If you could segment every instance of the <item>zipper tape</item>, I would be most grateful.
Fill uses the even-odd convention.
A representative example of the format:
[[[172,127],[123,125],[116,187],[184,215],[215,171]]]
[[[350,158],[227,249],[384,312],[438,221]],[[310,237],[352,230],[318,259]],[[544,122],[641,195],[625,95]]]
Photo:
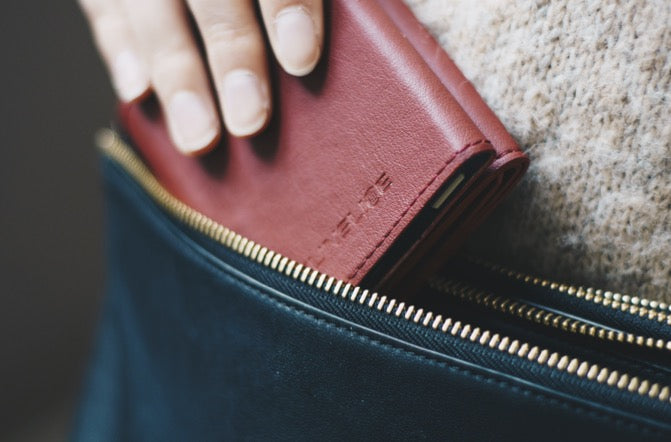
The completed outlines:
[[[178,220],[215,241],[252,260],[284,275],[330,294],[387,314],[502,352],[588,380],[652,399],[671,405],[671,387],[644,379],[537,346],[428,311],[342,281],[299,263],[254,242],[219,224],[213,220],[191,208],[173,196],[163,187],[133,150],[111,129],[103,129],[96,135],[96,141],[103,154],[117,163],[141,186],[158,205]]]

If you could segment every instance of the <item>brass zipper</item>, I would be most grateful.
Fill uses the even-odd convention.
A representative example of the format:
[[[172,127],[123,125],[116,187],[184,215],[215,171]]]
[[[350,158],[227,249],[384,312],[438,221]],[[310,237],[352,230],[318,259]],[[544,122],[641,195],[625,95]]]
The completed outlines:
[[[460,298],[468,302],[477,304],[493,310],[508,314],[543,325],[575,334],[587,336],[602,340],[614,341],[654,349],[671,351],[671,341],[638,335],[602,326],[568,316],[526,303],[521,300],[499,295],[473,287],[467,284],[438,277],[429,280],[429,286],[434,289],[443,293]]]
[[[671,404],[671,388],[654,382],[556,352],[455,320],[366,290],[312,269],[258,244],[238,234],[191,208],[173,196],[161,185],[142,161],[112,130],[104,129],[97,134],[97,144],[106,156],[118,163],[149,195],[155,202],[171,215],[195,230],[208,236],[213,240],[254,261],[287,276],[330,294],[387,314],[502,352],[592,381]]]
[[[529,284],[549,289],[553,291],[577,298],[637,316],[641,318],[671,325],[671,306],[666,303],[646,299],[641,297],[625,295],[615,292],[588,287],[567,285],[546,279],[535,277],[525,273],[512,270],[499,265],[473,260],[473,262],[505,277]]]

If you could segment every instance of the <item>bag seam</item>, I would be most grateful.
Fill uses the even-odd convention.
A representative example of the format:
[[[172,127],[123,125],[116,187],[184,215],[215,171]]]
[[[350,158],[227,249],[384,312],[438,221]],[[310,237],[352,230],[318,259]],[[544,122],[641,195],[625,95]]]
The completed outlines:
[[[321,318],[299,307],[290,305],[276,298],[272,294],[265,292],[234,275],[227,272],[211,263],[207,263],[210,267],[234,280],[239,284],[245,286],[259,296],[276,305],[285,309],[336,329],[342,333],[358,339],[366,343],[373,344],[386,350],[403,353],[409,356],[425,361],[442,368],[446,368],[474,379],[479,380],[483,379],[496,384],[503,389],[507,389],[514,392],[529,395],[538,400],[549,400],[556,403],[566,410],[573,411],[581,411],[595,416],[604,418],[612,423],[629,425],[634,429],[643,430],[655,434],[659,434],[659,430],[622,417],[618,417],[581,406],[572,406],[568,401],[513,384],[504,380],[473,371],[442,360],[418,353],[406,348],[383,342],[359,332],[348,329],[327,318]]]

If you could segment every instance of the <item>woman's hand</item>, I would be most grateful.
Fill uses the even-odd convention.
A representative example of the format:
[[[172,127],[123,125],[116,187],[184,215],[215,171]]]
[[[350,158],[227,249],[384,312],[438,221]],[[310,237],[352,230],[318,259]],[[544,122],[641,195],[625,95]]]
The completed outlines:
[[[110,72],[114,86],[121,100],[130,101],[137,99],[153,89],[165,113],[172,139],[181,151],[190,154],[199,153],[214,145],[221,134],[221,115],[228,131],[235,136],[251,136],[265,127],[271,112],[271,99],[266,52],[261,26],[256,18],[254,0],[83,0],[79,1],[91,25],[99,50]],[[276,57],[285,72],[298,76],[306,75],[315,67],[321,53],[323,37],[322,0],[258,0],[264,26]],[[201,57],[190,26],[189,13],[191,13],[204,43],[207,61]],[[213,95],[213,87],[216,92],[219,106]]]

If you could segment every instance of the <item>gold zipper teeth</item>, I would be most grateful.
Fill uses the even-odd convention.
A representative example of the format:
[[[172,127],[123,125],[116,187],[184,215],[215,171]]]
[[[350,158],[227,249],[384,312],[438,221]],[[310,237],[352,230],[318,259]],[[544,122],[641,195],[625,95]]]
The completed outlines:
[[[671,305],[666,303],[635,296],[625,295],[615,292],[588,287],[567,285],[546,279],[540,278],[521,272],[514,271],[502,266],[472,259],[473,262],[499,274],[525,283],[545,288],[603,306],[627,313],[638,317],[671,325]]]
[[[540,324],[576,334],[584,335],[603,340],[614,341],[631,344],[652,349],[671,351],[671,341],[638,335],[595,325],[538,307],[529,305],[504,296],[496,295],[487,291],[475,288],[465,283],[448,280],[441,278],[435,278],[429,281],[429,286],[436,290],[462,299],[466,301],[478,304],[490,309],[495,310]]]
[[[258,263],[328,293],[429,328],[540,364],[606,385],[671,404],[671,388],[626,374],[561,354],[466,324],[433,313],[360,288],[310,268],[259,245],[227,228],[191,208],[170,194],[157,180],[135,153],[112,130],[102,130],[97,136],[97,143],[103,152],[122,166],[161,207],[184,224]]]

